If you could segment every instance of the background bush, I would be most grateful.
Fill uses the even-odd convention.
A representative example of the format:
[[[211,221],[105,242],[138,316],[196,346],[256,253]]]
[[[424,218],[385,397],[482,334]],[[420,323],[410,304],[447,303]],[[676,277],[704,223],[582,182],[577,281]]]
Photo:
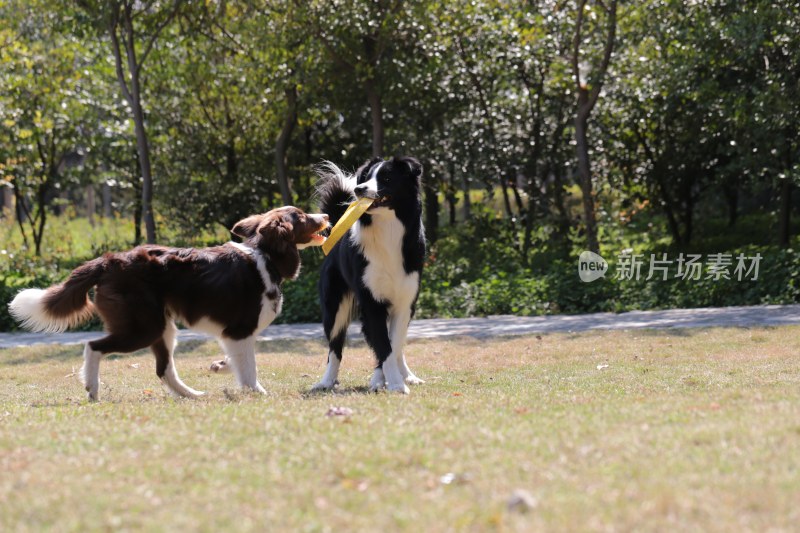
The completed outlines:
[[[525,316],[561,313],[620,312],[633,310],[767,304],[800,303],[800,251],[769,245],[743,245],[724,237],[731,248],[717,250],[715,239],[708,239],[692,253],[729,253],[734,257],[741,252],[749,257],[759,253],[762,257],[757,281],[713,280],[703,276],[699,281],[675,279],[675,265],[668,280],[619,280],[616,275],[616,259],[621,250],[605,249],[602,254],[612,265],[604,278],[590,283],[580,282],[577,269],[577,252],[563,258],[555,245],[552,251],[543,243],[528,266],[521,264],[514,246],[502,243],[514,241],[496,236],[506,230],[507,223],[487,210],[472,222],[444,228],[437,244],[430,248],[423,276],[417,311],[417,318],[446,317],[470,317],[506,314]],[[16,292],[25,287],[45,287],[61,281],[79,264],[108,250],[128,248],[128,244],[100,228],[78,235],[73,234],[84,229],[81,221],[71,221],[61,225],[51,238],[73,243],[63,251],[69,258],[78,250],[86,250],[81,259],[51,257],[40,260],[25,252],[0,251],[0,331],[13,331],[19,329],[8,313],[7,304]],[[302,251],[303,267],[297,280],[284,282],[284,308],[275,323],[320,322],[321,316],[317,288],[319,268],[324,258],[320,248]],[[649,253],[667,253],[669,259],[675,260],[679,251],[648,241],[635,244],[635,253],[643,255],[642,278],[646,277]],[[167,237],[178,245],[207,245],[225,241],[224,233],[204,235],[190,241],[177,235]],[[96,320],[84,325],[81,329],[97,329],[101,324]],[[622,241],[631,244],[631,236],[621,236]],[[94,247],[85,241],[96,238]]]

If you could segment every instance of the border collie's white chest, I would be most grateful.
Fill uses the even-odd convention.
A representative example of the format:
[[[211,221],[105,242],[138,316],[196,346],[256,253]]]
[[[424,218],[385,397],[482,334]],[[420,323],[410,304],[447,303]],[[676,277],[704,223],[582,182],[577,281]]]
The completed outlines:
[[[372,224],[368,227],[356,222],[351,231],[351,240],[359,246],[368,263],[363,274],[363,283],[370,291],[375,299],[396,306],[410,306],[416,297],[419,284],[419,272],[406,273],[403,264],[402,244],[405,233],[405,226],[393,215],[385,216],[373,216]]]

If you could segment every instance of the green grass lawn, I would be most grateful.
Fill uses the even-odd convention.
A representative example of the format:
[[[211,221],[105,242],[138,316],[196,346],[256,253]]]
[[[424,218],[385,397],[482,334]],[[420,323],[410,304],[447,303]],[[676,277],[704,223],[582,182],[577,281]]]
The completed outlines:
[[[482,340],[467,339],[414,341],[406,351],[413,370],[427,381],[408,396],[365,393],[372,362],[363,344],[346,352],[339,393],[310,395],[306,393],[325,368],[323,345],[307,341],[263,343],[259,348],[260,377],[269,392],[265,397],[234,391],[231,376],[208,375],[205,368],[220,353],[214,343],[185,345],[176,359],[181,375],[189,385],[210,393],[201,401],[173,400],[160,389],[149,352],[114,358],[101,364],[100,404],[88,404],[77,378],[81,347],[38,347],[0,351],[0,530],[324,531],[655,530],[765,531],[797,529],[800,519],[800,327],[583,333]],[[533,500],[530,509],[508,508],[515,490],[525,490]],[[347,407],[351,416],[325,416],[331,407]]]

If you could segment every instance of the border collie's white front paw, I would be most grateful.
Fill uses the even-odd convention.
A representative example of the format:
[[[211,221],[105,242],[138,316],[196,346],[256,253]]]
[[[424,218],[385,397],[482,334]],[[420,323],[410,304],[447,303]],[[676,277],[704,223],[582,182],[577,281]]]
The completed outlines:
[[[323,379],[311,387],[311,391],[315,392],[317,391],[322,392],[327,391],[331,391],[335,387],[336,381],[328,381]]]
[[[381,368],[376,368],[371,379],[369,384],[369,388],[370,392],[377,392],[384,389],[386,387],[386,383],[383,371]]]
[[[399,383],[387,383],[387,390],[394,392],[398,392],[404,394],[410,394],[410,389],[405,383],[401,382]]]
[[[409,375],[405,377],[405,383],[412,385],[417,385],[426,383],[425,382],[425,381],[411,373]]]

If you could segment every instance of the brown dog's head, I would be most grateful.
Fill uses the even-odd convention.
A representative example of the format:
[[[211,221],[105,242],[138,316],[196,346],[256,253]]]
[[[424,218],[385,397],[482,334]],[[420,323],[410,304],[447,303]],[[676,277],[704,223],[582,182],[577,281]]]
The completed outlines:
[[[267,253],[283,278],[294,279],[298,272],[300,263],[298,250],[311,246],[320,246],[326,239],[318,233],[329,227],[327,214],[308,214],[292,205],[271,210],[263,214],[253,215],[238,222],[231,230],[233,234],[242,238],[244,242]]]

